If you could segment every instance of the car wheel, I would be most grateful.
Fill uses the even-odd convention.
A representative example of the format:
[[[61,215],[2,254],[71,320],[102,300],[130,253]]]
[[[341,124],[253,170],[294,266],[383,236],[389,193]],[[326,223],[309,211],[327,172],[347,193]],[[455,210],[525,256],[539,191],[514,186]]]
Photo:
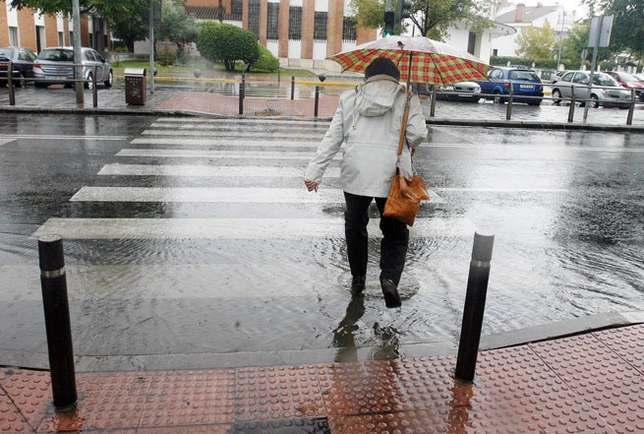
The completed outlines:
[[[24,88],[26,85],[25,76],[23,72],[20,72],[14,81],[14,85],[17,87],[19,87]]]
[[[109,88],[110,87],[112,87],[113,83],[113,72],[111,69],[108,74],[107,80],[104,83],[105,86]]]
[[[84,83],[84,87],[87,89],[93,89],[94,82],[93,81],[93,77],[92,73],[89,73],[87,77],[87,79]]]
[[[597,95],[593,95],[595,94],[591,95],[590,100],[588,103],[589,104],[588,107],[591,108],[598,108],[599,106],[599,101]]]
[[[495,92],[493,98],[493,102],[496,104],[503,104],[504,102],[501,96],[498,92]]]
[[[562,96],[560,90],[558,89],[554,89],[552,92],[553,103],[556,105],[558,105],[560,104],[562,100]]]

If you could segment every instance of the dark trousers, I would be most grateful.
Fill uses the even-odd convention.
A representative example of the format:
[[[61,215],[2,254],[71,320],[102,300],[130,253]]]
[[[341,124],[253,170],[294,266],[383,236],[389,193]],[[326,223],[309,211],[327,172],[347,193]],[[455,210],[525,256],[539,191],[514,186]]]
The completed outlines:
[[[352,276],[366,276],[368,257],[368,240],[367,225],[369,220],[368,208],[374,198],[381,216],[384,210],[386,198],[375,198],[355,195],[344,192],[346,204],[345,217],[345,233],[348,258]],[[380,270],[381,268],[380,280],[390,279],[398,286],[405,263],[409,237],[409,230],[406,224],[394,219],[382,217],[380,221],[380,226],[383,236],[381,243]]]

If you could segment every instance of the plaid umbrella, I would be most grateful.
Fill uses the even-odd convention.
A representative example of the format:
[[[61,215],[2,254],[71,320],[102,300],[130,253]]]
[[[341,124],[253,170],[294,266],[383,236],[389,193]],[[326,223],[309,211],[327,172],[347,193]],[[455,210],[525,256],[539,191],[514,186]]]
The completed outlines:
[[[409,82],[428,83],[440,86],[447,86],[460,82],[466,81],[487,80],[486,75],[489,68],[482,60],[464,51],[450,45],[427,38],[421,37],[391,36],[360,45],[353,49],[333,55],[327,58],[340,64],[344,71],[363,72],[370,63],[378,57],[386,57],[396,62],[401,72],[401,79]]]

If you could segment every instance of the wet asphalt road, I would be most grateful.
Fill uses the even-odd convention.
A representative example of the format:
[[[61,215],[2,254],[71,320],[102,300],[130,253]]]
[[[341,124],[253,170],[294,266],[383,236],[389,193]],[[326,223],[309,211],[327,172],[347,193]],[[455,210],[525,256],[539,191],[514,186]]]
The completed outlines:
[[[350,304],[342,227],[342,202],[335,161],[319,194],[305,193],[300,174],[329,124],[324,121],[224,120],[138,116],[18,115],[4,113],[0,145],[0,365],[47,367],[37,254],[37,236],[59,232],[64,238],[77,365],[80,370],[190,368],[281,362],[340,360],[357,352],[364,359],[421,353],[428,344],[452,346],[457,342],[474,231],[496,234],[484,335],[604,312],[642,310],[644,194],[644,139],[641,134],[434,126],[415,163],[431,190],[432,200],[423,205],[414,228],[406,272],[402,282],[403,308],[387,311],[376,284],[378,252],[377,230],[372,230],[370,279],[363,307]]]

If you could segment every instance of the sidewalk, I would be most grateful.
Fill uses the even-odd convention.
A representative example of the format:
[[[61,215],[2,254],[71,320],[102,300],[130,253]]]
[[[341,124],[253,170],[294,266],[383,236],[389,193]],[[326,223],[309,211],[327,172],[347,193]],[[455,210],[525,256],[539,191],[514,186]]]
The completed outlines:
[[[56,412],[53,408],[49,373],[0,367],[0,433],[114,432],[119,433],[322,433],[345,434],[370,433],[644,433],[644,355],[640,350],[644,336],[644,325],[635,325],[503,349],[484,351],[479,354],[474,384],[463,384],[453,379],[456,356],[426,357],[350,363],[185,371],[78,373],[77,377],[78,403],[75,409]]]

